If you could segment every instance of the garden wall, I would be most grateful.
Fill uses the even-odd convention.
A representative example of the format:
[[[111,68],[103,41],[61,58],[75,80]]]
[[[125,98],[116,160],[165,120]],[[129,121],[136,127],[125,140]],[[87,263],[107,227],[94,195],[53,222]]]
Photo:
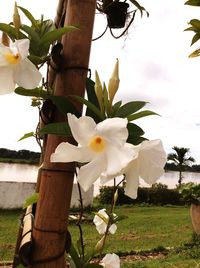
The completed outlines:
[[[22,208],[22,206],[27,197],[29,197],[34,191],[35,187],[35,183],[25,182],[2,182],[1,180],[0,185],[0,209],[13,209]],[[86,192],[82,192],[82,194],[84,206],[90,206],[93,200],[93,187],[92,187]],[[79,197],[77,184],[74,184],[73,189],[71,203],[71,207],[78,207],[79,205]]]

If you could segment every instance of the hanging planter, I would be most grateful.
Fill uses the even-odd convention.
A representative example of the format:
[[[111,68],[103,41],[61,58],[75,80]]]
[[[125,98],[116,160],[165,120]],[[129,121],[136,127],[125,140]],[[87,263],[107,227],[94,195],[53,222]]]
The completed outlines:
[[[123,28],[125,25],[126,20],[127,16],[127,11],[129,7],[129,4],[125,2],[113,2],[107,6],[104,11],[107,16],[107,20],[109,28]]]
[[[93,41],[98,39],[102,37],[109,28],[110,30],[111,35],[115,38],[119,38],[127,34],[128,30],[130,26],[133,22],[137,11],[141,14],[141,18],[143,15],[143,13],[146,13],[148,18],[149,14],[144,7],[139,4],[136,0],[126,0],[122,1],[118,0],[97,0],[97,2],[96,9],[101,13],[106,15],[107,19],[107,26],[103,33],[98,37],[94,39],[93,40]],[[117,35],[113,34],[112,29],[119,29],[121,28],[125,28],[121,34]],[[132,7],[130,12],[129,7]]]

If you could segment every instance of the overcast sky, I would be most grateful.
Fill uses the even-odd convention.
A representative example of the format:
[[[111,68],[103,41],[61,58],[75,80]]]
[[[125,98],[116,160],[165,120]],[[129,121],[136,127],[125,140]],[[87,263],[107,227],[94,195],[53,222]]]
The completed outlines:
[[[199,8],[195,7],[185,6],[182,0],[171,1],[165,0],[160,1],[156,0],[141,0],[140,3],[151,13],[149,19],[144,15],[142,19],[138,16],[135,22],[131,27],[127,36],[117,40],[112,38],[109,31],[100,39],[92,43],[90,59],[90,66],[93,77],[95,69],[97,69],[101,79],[107,82],[112,70],[116,58],[119,58],[120,64],[120,87],[117,95],[116,100],[121,99],[125,102],[133,100],[142,100],[150,102],[146,107],[160,114],[161,116],[152,116],[134,121],[144,129],[146,138],[155,139],[159,138],[162,140],[167,153],[171,152],[173,145],[190,148],[192,156],[200,163],[200,148],[199,144],[200,130],[200,112],[199,101],[200,83],[199,78],[200,58],[189,59],[188,56],[199,44],[189,47],[193,33],[184,31],[190,19],[198,18]],[[0,96],[0,115],[1,121],[0,144],[0,148],[18,149],[26,149],[36,151],[40,150],[33,138],[18,142],[17,141],[23,134],[35,130],[38,119],[38,114],[37,109],[30,106],[31,102],[29,98],[18,96],[13,93],[8,95]],[[58,1],[18,0],[18,4],[30,10],[37,19],[43,13],[45,17],[54,19]],[[5,1],[0,0],[0,22],[9,22],[12,18],[13,6],[14,0],[7,0],[5,5]],[[97,14],[95,18],[94,33],[94,38],[98,36],[104,31],[106,24],[104,16]],[[121,30],[115,31],[116,35],[120,34]]]

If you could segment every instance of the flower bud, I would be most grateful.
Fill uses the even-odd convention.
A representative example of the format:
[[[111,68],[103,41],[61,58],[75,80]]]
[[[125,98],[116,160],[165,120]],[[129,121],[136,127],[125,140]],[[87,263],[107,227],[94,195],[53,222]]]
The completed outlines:
[[[103,93],[102,89],[102,85],[97,71],[95,71],[95,93],[97,97],[100,107],[102,106]]]
[[[108,86],[108,90],[110,102],[111,104],[113,100],[116,93],[118,89],[120,80],[119,79],[119,63],[118,59],[117,59],[113,72],[113,73],[110,79],[109,80]]]
[[[111,103],[109,102],[108,95],[108,91],[106,87],[105,83],[103,83],[103,101],[105,110],[107,113],[109,115],[111,111]]]
[[[15,27],[15,28],[17,31],[18,33],[21,25],[21,23],[20,16],[18,11],[17,4],[15,1],[14,10],[13,19],[13,23]]]
[[[2,44],[5,46],[9,47],[10,43],[10,40],[8,36],[4,31],[2,34]]]
[[[116,203],[118,198],[118,189],[117,189],[114,194],[114,207]]]
[[[96,252],[100,252],[102,249],[104,245],[105,235],[103,235],[103,237],[99,240],[95,246],[95,250]]]

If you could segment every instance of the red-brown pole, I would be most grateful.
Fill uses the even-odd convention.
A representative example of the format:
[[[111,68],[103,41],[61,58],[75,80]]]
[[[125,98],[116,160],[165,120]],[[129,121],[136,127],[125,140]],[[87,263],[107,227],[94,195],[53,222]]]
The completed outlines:
[[[33,252],[33,264],[29,267],[40,268],[61,268],[66,267],[64,255],[65,237],[73,184],[73,179],[74,165],[70,163],[71,164],[50,163],[50,157],[59,143],[68,140],[65,138],[52,135],[48,135],[43,166],[41,173],[41,178],[39,195],[39,199],[37,205],[34,225],[33,236],[34,245]],[[64,65],[64,69],[56,75],[55,94],[65,96],[72,94],[83,96],[85,91],[85,83],[87,72],[84,68],[88,68],[93,28],[96,4],[96,0],[68,0],[65,21],[65,25],[80,25],[80,30],[67,34],[62,38]],[[64,116],[57,111],[54,112],[54,122],[67,120]],[[78,105],[79,110],[81,110],[81,105]]]

